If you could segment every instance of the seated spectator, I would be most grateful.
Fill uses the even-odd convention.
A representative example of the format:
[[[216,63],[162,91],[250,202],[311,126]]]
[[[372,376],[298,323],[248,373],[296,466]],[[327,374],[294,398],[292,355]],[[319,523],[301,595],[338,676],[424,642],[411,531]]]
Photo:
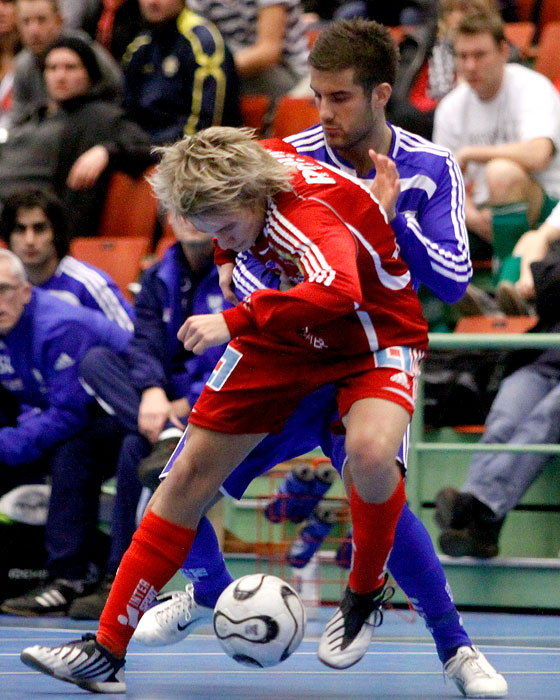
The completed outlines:
[[[457,27],[454,40],[458,72],[464,80],[441,101],[436,110],[435,118],[434,141],[449,148],[454,154],[463,170],[467,187],[466,208],[466,224],[474,238],[491,244],[497,273],[496,279],[516,280],[519,274],[519,266],[509,259],[517,241],[522,233],[541,224],[547,217],[560,197],[560,97],[547,78],[521,65],[507,64],[508,52],[502,20],[495,15],[479,13],[465,16]]]
[[[101,0],[98,16],[96,22],[95,39],[110,52],[120,64],[128,46],[133,40],[145,27],[145,22],[141,12],[138,0]]]
[[[255,0],[248,2],[241,0],[232,0],[217,2],[213,0],[187,0],[191,9],[215,23],[233,53],[236,67],[242,81],[242,93],[266,94],[276,98],[292,90],[301,83],[307,87],[309,76],[307,61],[308,49],[300,0]]]
[[[122,437],[118,424],[112,417],[102,415],[94,400],[83,389],[78,376],[79,364],[89,349],[101,345],[123,353],[129,342],[131,334],[90,309],[71,306],[41,289],[33,289],[26,277],[23,265],[15,253],[0,249],[0,385],[17,400],[18,406],[11,416],[5,416],[0,428],[0,495],[22,484],[37,483],[48,477],[51,485],[51,495],[45,532],[46,566],[51,578],[44,586],[21,597],[5,600],[1,608],[3,612],[22,615],[64,614],[72,600],[89,585],[90,555],[97,524],[98,500],[101,482],[110,475]]]
[[[16,23],[15,0],[0,0],[0,144],[6,140],[8,127],[10,123],[13,98],[13,79],[14,59],[16,54],[21,48],[18,29]]]
[[[179,441],[191,409],[223,351],[223,345],[199,355],[186,351],[177,338],[177,333],[186,316],[204,313],[219,313],[227,306],[219,287],[218,271],[214,264],[212,238],[199,232],[186,221],[171,219],[177,242],[167,250],[162,261],[151,267],[142,277],[142,287],[135,304],[136,322],[134,337],[124,358],[107,347],[92,349],[82,363],[81,374],[90,388],[102,401],[102,406],[109,406],[126,431],[117,466],[117,494],[114,508],[110,555],[105,579],[96,591],[82,600],[76,600],[70,609],[71,617],[97,619],[104,607],[116,570],[136,528],[136,510],[142,487],[138,477],[138,464],[144,458],[149,457],[142,466],[146,477],[153,484]]]
[[[125,107],[128,113],[151,137],[153,144],[164,144],[174,142],[183,136],[213,125],[241,125],[238,80],[232,57],[215,25],[186,9],[184,0],[139,0],[140,9],[149,29],[131,43],[123,59],[125,74]]]
[[[59,0],[60,11],[63,17],[65,28],[74,29],[82,29],[89,33],[94,29],[96,17],[99,11],[102,0]]]
[[[32,190],[14,194],[5,203],[0,220],[0,235],[22,262],[29,282],[76,306],[84,306],[103,313],[106,317],[128,331],[133,331],[133,309],[113,280],[104,272],[69,255],[69,236],[65,212],[61,202],[47,191]]]
[[[438,6],[438,15],[430,17],[418,24],[411,24],[405,27],[405,35],[399,45],[400,57],[399,70],[391,99],[388,105],[388,117],[391,122],[428,138],[432,136],[435,109],[440,100],[455,87],[457,77],[453,41],[454,31],[463,17],[472,12],[498,12],[497,0],[441,0]],[[517,60],[520,56],[516,48],[510,45],[510,55],[508,60]]]
[[[441,532],[439,540],[442,551],[451,556],[495,557],[499,552],[499,534],[507,513],[517,505],[525,492],[548,464],[551,455],[540,453],[476,452],[470,463],[467,478],[459,491],[450,487],[442,489],[437,495],[435,517]],[[556,444],[560,441],[560,349],[554,348],[540,353],[536,359],[513,372],[503,380],[486,420],[481,444],[496,443],[511,445]],[[540,329],[556,333],[560,332],[558,308],[558,287],[546,306],[554,309],[556,321],[540,325]],[[556,257],[557,280],[560,265]]]
[[[520,269],[520,275],[514,286],[506,281],[501,282],[498,286],[498,298],[508,299],[512,309],[525,310],[528,303],[538,303],[537,312],[540,318],[548,318],[550,304],[542,304],[543,294],[536,294],[537,289],[550,291],[560,278],[556,269],[552,272],[545,259],[550,255],[555,260],[559,257],[560,241],[560,203],[553,210],[544,223],[536,230],[526,232],[518,241],[513,251],[513,256],[519,259]],[[544,299],[549,299],[547,294]]]
[[[52,107],[48,111],[41,107],[35,110],[26,121],[11,128],[6,143],[0,148],[0,200],[4,200],[12,193],[31,187],[43,188],[52,186],[61,199],[70,218],[70,230],[73,235],[96,235],[110,173],[114,170],[122,170],[132,175],[140,175],[153,161],[148,137],[136,124],[126,119],[121,108],[96,97],[95,87],[100,79],[100,70],[94,53],[87,43],[76,37],[60,38],[48,51],[45,58],[45,78]]]
[[[26,120],[29,114],[35,113],[38,109],[49,105],[49,97],[44,80],[44,60],[49,49],[59,38],[79,38],[90,45],[96,56],[100,74],[95,88],[97,97],[109,101],[120,103],[123,91],[123,79],[122,72],[112,57],[104,48],[92,41],[86,33],[79,30],[64,29],[63,18],[59,9],[58,0],[16,0],[18,26],[24,48],[16,58],[14,73],[14,99],[12,117],[12,123],[16,124]]]

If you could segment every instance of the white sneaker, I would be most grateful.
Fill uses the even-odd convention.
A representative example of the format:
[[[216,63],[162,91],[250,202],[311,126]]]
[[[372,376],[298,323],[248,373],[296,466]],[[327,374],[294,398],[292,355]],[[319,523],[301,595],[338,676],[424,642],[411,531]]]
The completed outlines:
[[[81,640],[74,641],[54,647],[35,645],[27,648],[22,651],[20,658],[25,665],[63,681],[69,682],[92,692],[103,693],[123,693],[127,690],[124,678],[124,660],[118,659],[103,647],[98,644],[93,634],[85,634]]]
[[[133,640],[148,646],[163,646],[176,643],[186,638],[194,628],[208,622],[212,622],[213,608],[200,605],[194,600],[194,589],[193,584],[188,584],[185,591],[175,591],[158,596],[159,603],[147,611],[141,619],[133,635]]]
[[[495,670],[480,651],[476,647],[462,646],[452,658],[448,660],[444,666],[444,670],[448,677],[453,680],[463,695],[470,698],[498,698],[506,696],[508,692],[508,686],[504,677]]]
[[[347,587],[344,596],[334,615],[327,624],[320,641],[318,652],[319,660],[326,665],[338,669],[348,668],[361,660],[370,644],[374,628],[381,625],[383,618],[381,607],[394,593],[393,587],[383,587],[370,594],[355,594]]]

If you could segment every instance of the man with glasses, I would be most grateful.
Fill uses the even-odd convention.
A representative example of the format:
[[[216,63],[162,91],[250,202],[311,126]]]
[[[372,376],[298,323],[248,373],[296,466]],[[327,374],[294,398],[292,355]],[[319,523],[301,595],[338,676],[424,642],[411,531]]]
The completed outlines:
[[[33,288],[27,280],[22,261],[12,251],[0,250],[0,388],[15,400],[6,408],[3,402],[0,418],[0,495],[22,484],[41,483],[48,474],[51,485],[51,497],[45,531],[46,567],[51,578],[46,585],[26,596],[3,601],[3,612],[22,615],[61,614],[75,597],[88,586],[89,559],[97,523],[98,497],[101,483],[108,475],[106,465],[114,464],[122,435],[113,418],[101,414],[78,380],[79,362],[92,346],[106,345],[121,353],[128,344],[131,334],[96,311],[71,305],[42,290]]]

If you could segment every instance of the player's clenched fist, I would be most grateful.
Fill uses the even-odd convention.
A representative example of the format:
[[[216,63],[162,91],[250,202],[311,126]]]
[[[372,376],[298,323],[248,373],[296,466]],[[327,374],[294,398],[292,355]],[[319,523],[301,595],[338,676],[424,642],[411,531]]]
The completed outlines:
[[[195,315],[188,318],[179,330],[177,337],[183,344],[186,350],[189,350],[196,354],[203,354],[208,348],[217,346],[230,341],[231,337],[229,330],[222,314],[207,314],[203,315]]]

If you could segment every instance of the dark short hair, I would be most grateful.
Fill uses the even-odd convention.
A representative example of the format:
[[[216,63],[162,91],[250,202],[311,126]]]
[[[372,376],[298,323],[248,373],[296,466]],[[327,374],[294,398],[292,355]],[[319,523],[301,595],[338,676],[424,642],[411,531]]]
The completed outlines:
[[[355,69],[355,83],[361,85],[366,93],[371,92],[376,85],[385,82],[394,85],[398,68],[399,52],[388,28],[376,22],[360,18],[336,21],[329,24],[318,36],[310,53],[309,62],[312,68],[321,71],[339,71],[351,68]]]
[[[490,34],[498,45],[505,41],[504,22],[499,14],[492,12],[479,12],[471,12],[463,17],[457,26],[455,36],[472,36],[480,34]]]
[[[7,198],[4,203],[0,220],[0,236],[10,246],[10,238],[14,230],[17,221],[17,217],[20,210],[38,208],[42,210],[52,227],[53,231],[54,245],[60,260],[69,252],[70,238],[66,214],[63,205],[56,195],[48,190],[30,190],[19,191]]]

